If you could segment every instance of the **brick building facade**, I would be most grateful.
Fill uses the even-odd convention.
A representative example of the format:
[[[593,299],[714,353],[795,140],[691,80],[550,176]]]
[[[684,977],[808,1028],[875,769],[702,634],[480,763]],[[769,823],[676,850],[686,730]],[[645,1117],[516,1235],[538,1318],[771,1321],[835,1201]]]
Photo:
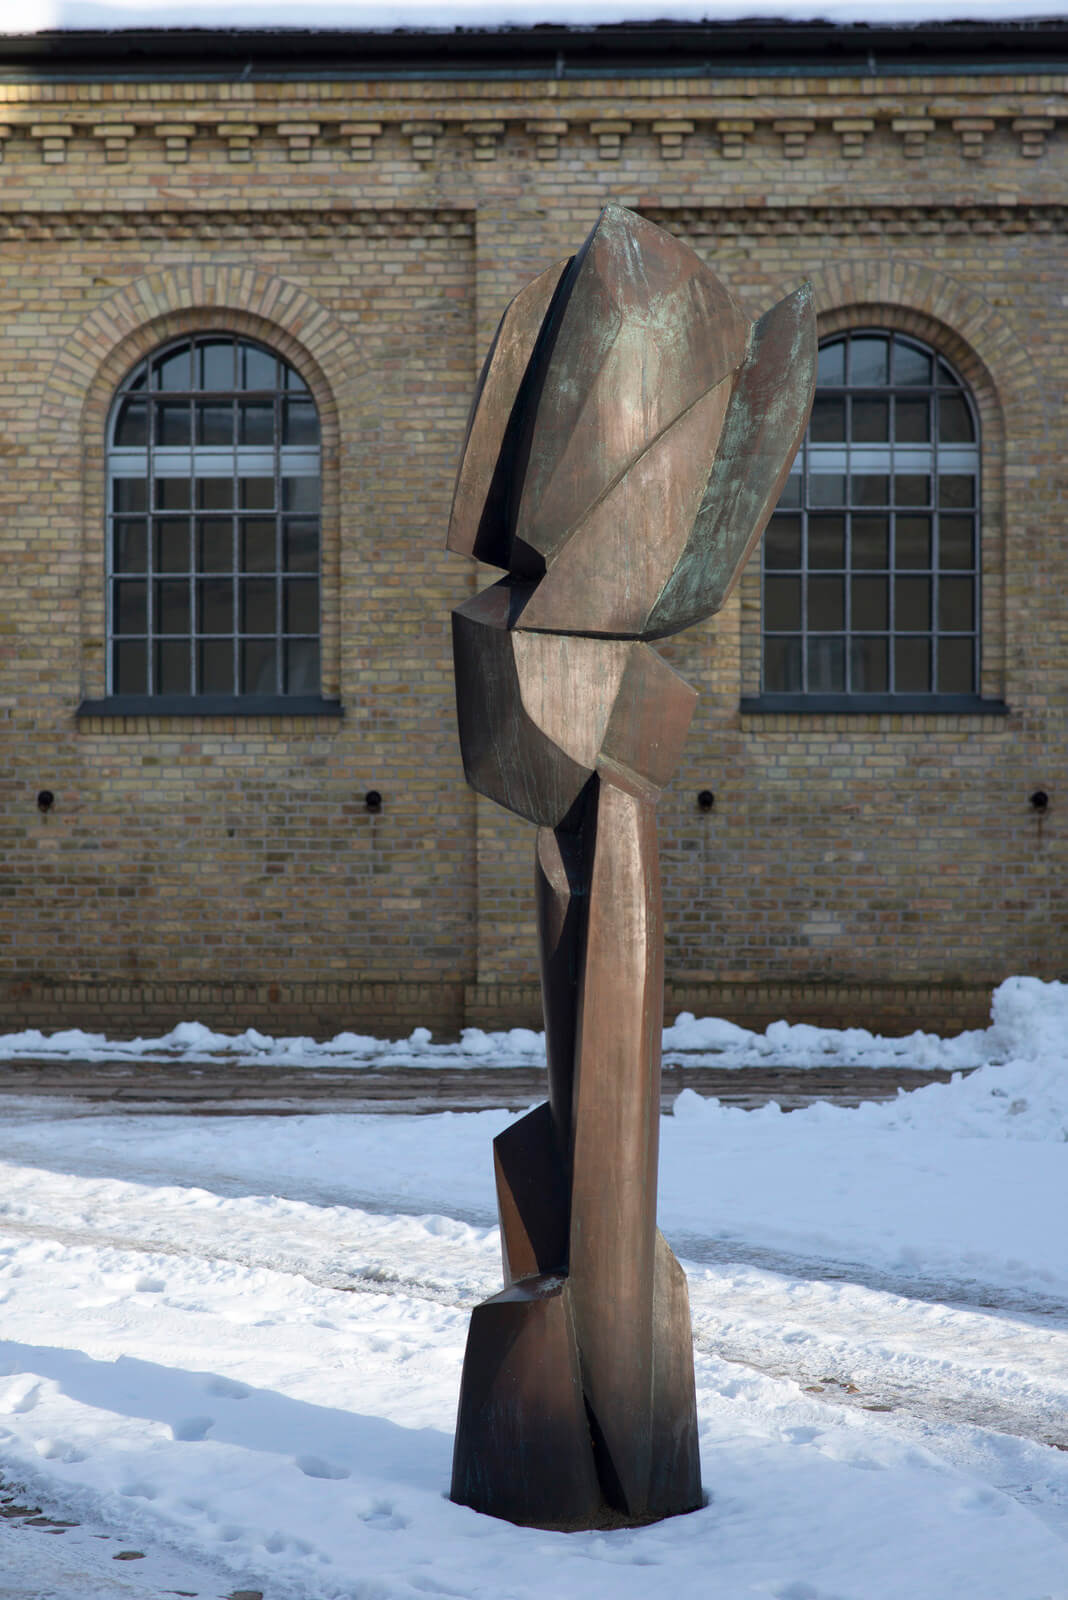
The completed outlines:
[[[1068,47],[1063,29],[1033,41],[1010,28],[991,46],[965,28],[883,66],[856,29],[789,37],[660,29],[645,49],[605,34],[590,67],[573,40],[497,36],[431,65],[408,45],[342,41],[324,63],[312,42],[214,41],[202,62],[107,41],[0,47],[0,401],[5,511],[0,530],[0,1027],[77,1025],[147,1033],[192,1016],[214,1025],[315,1033],[537,1021],[529,828],[472,795],[463,781],[454,731],[448,613],[482,578],[442,548],[454,468],[475,375],[503,305],[525,281],[580,242],[606,198],[634,207],[692,244],[754,316],[808,277],[815,284],[822,336],[874,329],[941,356],[973,402],[982,467],[976,600],[982,669],[970,695],[776,701],[761,682],[762,592],[758,557],[721,615],[660,647],[702,694],[681,771],[661,802],[669,1014],[681,1007],[761,1024],[780,1015],[899,1029],[981,1024],[991,987],[1012,972],[1068,976],[1063,777],[1068,756],[1064,400],[1068,380]],[[116,390],[158,348],[208,332],[276,351],[316,401],[321,432],[321,694],[200,707],[181,697],[136,704],[109,679],[107,443]]]

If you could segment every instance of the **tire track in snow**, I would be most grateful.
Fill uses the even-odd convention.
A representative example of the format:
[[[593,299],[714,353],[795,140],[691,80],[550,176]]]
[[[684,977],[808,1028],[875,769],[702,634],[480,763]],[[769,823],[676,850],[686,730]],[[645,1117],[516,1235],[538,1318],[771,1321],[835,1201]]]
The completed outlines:
[[[1068,1331],[1008,1314],[932,1306],[931,1302],[841,1281],[831,1285],[811,1277],[788,1277],[740,1262],[734,1246],[730,1267],[688,1261],[696,1350],[765,1376],[792,1381],[823,1404],[893,1414],[923,1423],[965,1425],[1068,1450]],[[274,1240],[268,1247],[229,1240],[188,1242],[166,1235],[157,1218],[148,1236],[88,1225],[72,1226],[0,1216],[0,1234],[98,1250],[162,1256],[288,1274],[330,1291],[394,1296],[467,1310],[500,1287],[498,1260],[466,1238],[434,1237],[433,1246],[444,1270],[440,1278],[400,1271],[379,1259],[349,1266],[337,1262],[338,1238],[314,1240],[324,1223],[287,1247]],[[1031,1370],[1022,1395],[1018,1384],[1010,1402],[996,1393],[1013,1367],[1018,1375],[1029,1356],[1033,1366],[1036,1334],[1049,1346],[1049,1377]],[[357,1231],[348,1243],[354,1256],[369,1254]],[[308,1259],[302,1248],[327,1246],[328,1259]],[[198,1218],[202,1231],[210,1231],[214,1212]],[[934,1311],[944,1311],[944,1327],[931,1319]],[[959,1355],[971,1341],[971,1363]],[[1063,1383],[1055,1383],[1058,1360]]]

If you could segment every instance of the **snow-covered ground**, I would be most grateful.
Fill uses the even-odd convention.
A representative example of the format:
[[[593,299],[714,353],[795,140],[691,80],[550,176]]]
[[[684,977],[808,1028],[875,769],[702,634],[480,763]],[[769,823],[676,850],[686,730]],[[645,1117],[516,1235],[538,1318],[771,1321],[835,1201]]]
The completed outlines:
[[[641,1531],[563,1535],[516,1529],[452,1505],[446,1497],[459,1372],[470,1305],[500,1285],[489,1141],[509,1114],[204,1118],[121,1114],[38,1100],[0,1102],[0,1478],[76,1528],[57,1533],[0,1520],[0,1598],[12,1600],[262,1592],[266,1600],[640,1600],[668,1588],[682,1600],[1067,1600],[1068,1582],[1068,986],[1014,979],[997,993],[993,1029],[968,1038],[987,1063],[969,1077],[861,1108],[743,1112],[684,1092],[662,1124],[660,1221],[690,1273],[706,1509]]]
[[[773,1063],[798,1068],[848,1066],[933,1068],[954,1071],[1056,1052],[1068,1039],[1068,985],[1015,976],[1000,985],[993,995],[990,1026],[948,1039],[918,1031],[903,1037],[882,1037],[862,1028],[841,1030],[777,1021],[760,1034],[720,1018],[698,1019],[684,1012],[663,1033],[664,1060],[729,1069]],[[250,1066],[388,1068],[496,1067],[545,1065],[544,1034],[523,1028],[488,1033],[478,1028],[465,1028],[458,1043],[435,1043],[430,1030],[418,1026],[406,1040],[388,1040],[346,1031],[323,1043],[307,1037],[273,1037],[252,1028],[232,1035],[212,1030],[197,1022],[183,1022],[161,1037],[119,1040],[73,1028],[47,1034],[35,1029],[0,1035],[0,1063],[4,1060],[221,1062],[228,1067]]]

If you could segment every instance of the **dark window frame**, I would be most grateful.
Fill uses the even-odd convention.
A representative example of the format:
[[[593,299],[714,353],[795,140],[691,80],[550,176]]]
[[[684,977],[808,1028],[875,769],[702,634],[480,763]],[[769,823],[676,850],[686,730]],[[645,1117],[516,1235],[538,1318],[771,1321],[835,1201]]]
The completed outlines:
[[[224,327],[210,327],[166,341],[136,363],[117,388],[109,410],[106,437],[106,691],[104,699],[83,702],[78,715],[339,715],[340,705],[322,698],[322,452],[320,419],[314,396],[296,368],[268,343]],[[173,537],[175,555],[164,550],[164,538]]]
[[[760,694],[742,697],[743,712],[805,712],[1002,713],[1003,702],[984,700],[979,692],[981,659],[981,439],[979,409],[967,384],[937,347],[897,329],[866,324],[837,331],[822,340],[813,419],[762,543],[760,567]],[[913,537],[927,529],[927,558],[898,560],[898,524],[911,517]],[[880,341],[887,358],[886,371],[873,377],[854,370],[854,341],[860,341],[859,359],[875,357]],[[969,523],[971,562],[959,565],[959,553],[942,547],[943,529],[960,543]],[[840,547],[840,554],[813,560],[812,531]],[[940,504],[941,497],[971,481],[970,504]],[[914,672],[895,675],[895,655],[905,664],[913,639]],[[865,598],[883,611],[881,617],[861,623]],[[926,620],[900,615],[927,598]],[[871,563],[884,524],[885,559]],[[958,606],[965,612],[971,599],[970,627],[950,614]],[[916,682],[921,666],[926,641],[929,678]],[[941,407],[948,401],[947,434],[940,438]],[[914,403],[898,427],[898,401]],[[857,437],[855,401],[869,409],[860,412],[862,437]],[[926,407],[926,438],[917,430]],[[818,625],[820,600],[826,609]]]

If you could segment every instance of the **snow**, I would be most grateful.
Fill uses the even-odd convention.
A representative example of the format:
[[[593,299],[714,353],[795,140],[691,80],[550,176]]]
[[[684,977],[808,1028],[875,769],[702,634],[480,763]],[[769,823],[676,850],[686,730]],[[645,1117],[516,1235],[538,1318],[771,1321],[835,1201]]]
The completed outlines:
[[[990,1028],[973,1030],[949,1039],[918,1031],[902,1038],[886,1038],[859,1027],[841,1030],[777,1021],[760,1034],[719,1018],[698,1019],[682,1012],[663,1034],[665,1060],[728,1068],[775,1064],[801,1069],[832,1066],[907,1067],[955,1071],[1063,1051],[1068,1037],[1068,984],[1012,976],[993,992]],[[430,1030],[418,1026],[405,1040],[391,1041],[345,1031],[324,1043],[305,1037],[276,1038],[251,1028],[235,1035],[216,1032],[197,1022],[183,1022],[161,1037],[123,1041],[70,1028],[47,1035],[35,1029],[0,1036],[0,1059],[73,1060],[83,1062],[129,1060],[225,1061],[227,1065],[306,1067],[342,1066],[442,1068],[528,1066],[544,1064],[544,1035],[522,1028],[487,1033],[477,1028],[465,1028],[458,1043],[434,1043]]]
[[[746,1112],[684,1092],[661,1124],[660,1222],[690,1275],[706,1509],[643,1530],[565,1535],[518,1529],[452,1505],[446,1497],[458,1382],[470,1306],[501,1283],[489,1140],[512,1119],[506,1111],[416,1116],[181,1117],[30,1099],[0,1101],[0,1476],[51,1515],[82,1524],[61,1534],[0,1521],[0,1598],[41,1600],[260,1590],[275,1600],[645,1600],[654,1590],[699,1600],[1068,1600],[1068,1086],[1066,986],[1016,978],[995,993],[992,1028],[958,1041],[920,1040],[984,1061],[976,1072],[880,1104]],[[688,1019],[698,1049],[749,1050],[755,1036]],[[224,1049],[188,1025],[171,1047]],[[786,1029],[799,1050],[826,1046]]]
[[[0,32],[13,33],[60,29],[174,27],[240,28],[415,29],[491,28],[553,23],[570,26],[627,22],[727,22],[768,21],[911,24],[953,21],[1020,21],[1064,18],[1064,5],[1057,0],[684,0],[664,6],[642,0],[534,0],[453,0],[446,6],[438,0],[230,0],[221,25],[216,0],[7,0]]]

